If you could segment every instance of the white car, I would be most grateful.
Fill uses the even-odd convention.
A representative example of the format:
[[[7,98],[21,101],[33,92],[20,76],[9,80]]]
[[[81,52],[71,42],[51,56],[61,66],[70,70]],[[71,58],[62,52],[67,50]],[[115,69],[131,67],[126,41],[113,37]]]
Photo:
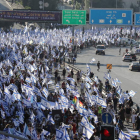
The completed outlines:
[[[124,61],[128,61],[132,62],[132,56],[129,54],[125,54],[122,59]]]
[[[138,48],[135,50],[135,54],[138,54],[139,56],[140,52],[140,48]]]
[[[136,70],[140,71],[140,63],[133,63],[129,64],[129,70],[134,71],[132,70]]]

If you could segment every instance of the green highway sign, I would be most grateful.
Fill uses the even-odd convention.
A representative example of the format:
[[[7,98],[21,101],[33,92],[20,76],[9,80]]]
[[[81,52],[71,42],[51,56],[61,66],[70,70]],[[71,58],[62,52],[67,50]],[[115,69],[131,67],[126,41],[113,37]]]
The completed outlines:
[[[85,25],[86,23],[86,10],[62,10],[62,24],[69,25]]]

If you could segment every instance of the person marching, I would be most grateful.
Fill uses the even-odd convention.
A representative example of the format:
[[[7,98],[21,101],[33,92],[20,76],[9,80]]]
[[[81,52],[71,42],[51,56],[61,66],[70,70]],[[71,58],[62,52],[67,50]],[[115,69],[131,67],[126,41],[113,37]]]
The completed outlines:
[[[97,66],[98,67],[97,71],[101,70],[100,69],[100,61],[98,61]]]

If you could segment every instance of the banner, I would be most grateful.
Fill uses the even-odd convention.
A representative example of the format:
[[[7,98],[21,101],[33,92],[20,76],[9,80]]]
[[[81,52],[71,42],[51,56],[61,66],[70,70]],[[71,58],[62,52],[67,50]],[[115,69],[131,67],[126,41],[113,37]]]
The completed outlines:
[[[45,21],[49,22],[47,21],[53,22],[51,21],[56,21],[61,23],[62,21],[61,22],[62,18],[62,12],[60,11],[33,11],[29,10],[31,11],[27,11],[23,10],[25,11],[0,11],[0,18],[7,19],[22,20],[28,20],[41,21]]]
[[[61,110],[52,110],[52,115],[56,125],[57,124],[58,124],[63,121],[62,113]]]

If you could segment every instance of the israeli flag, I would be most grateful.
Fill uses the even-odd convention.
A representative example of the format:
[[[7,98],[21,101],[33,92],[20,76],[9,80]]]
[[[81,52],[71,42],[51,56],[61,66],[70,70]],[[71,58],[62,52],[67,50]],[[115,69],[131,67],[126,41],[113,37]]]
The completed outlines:
[[[90,105],[93,105],[94,104],[91,99],[91,97],[87,92],[86,90],[85,94],[86,92],[85,97]]]
[[[10,100],[11,96],[10,91],[9,92],[8,87],[4,86],[4,94],[7,95],[7,96]]]
[[[34,83],[36,83],[37,79],[32,73],[31,77],[31,81]]]
[[[99,96],[99,91],[97,87],[95,86],[94,85],[93,89]]]
[[[110,80],[111,80],[111,77],[109,73],[107,75],[106,72],[104,78]]]
[[[118,83],[122,83],[121,80],[120,82],[118,78],[117,78],[114,80]]]
[[[20,101],[21,101],[21,95],[14,89],[13,95],[15,99],[15,100]]]
[[[68,83],[66,85],[66,89],[67,91],[71,91],[71,89]]]
[[[37,112],[37,117],[41,122],[44,117],[45,119],[45,117],[41,109],[38,109]]]
[[[26,99],[23,99],[23,104],[28,107],[31,107],[31,102]]]
[[[29,84],[31,83],[31,79],[28,77],[25,79],[26,83],[30,83]]]
[[[85,85],[88,90],[90,87],[91,87],[89,83],[85,82],[87,83]]]
[[[62,130],[56,129],[56,139],[58,140],[62,140],[64,134]]]
[[[55,124],[55,123],[51,115],[48,115],[47,121],[49,121],[53,124]]]
[[[88,110],[87,110],[84,108],[79,106],[77,109],[79,113],[81,116],[85,116],[88,115]]]
[[[14,133],[14,135],[16,135],[23,138],[27,138],[28,137],[24,136],[24,134],[19,131],[15,130]]]
[[[92,129],[91,130],[88,126],[84,126],[86,127],[83,127],[83,136],[89,139],[90,139],[93,134],[94,133]]]
[[[94,103],[98,102],[97,101],[97,96],[93,95],[91,97],[93,98],[91,98]]]
[[[87,82],[92,83],[92,80],[88,77],[86,77],[85,80]]]
[[[5,118],[5,113],[1,108],[0,112],[1,110],[1,116],[4,120]]]
[[[88,118],[87,120],[87,116],[83,116],[82,120],[81,121],[81,125],[83,126],[87,126],[91,129],[93,130],[95,128],[91,123],[90,125]]]
[[[125,140],[131,140],[131,136],[129,134],[125,133],[124,132],[125,136]]]
[[[11,77],[14,75],[12,69],[10,69],[9,74]]]
[[[60,96],[62,103],[68,105],[69,101],[64,95],[60,95]]]
[[[26,123],[25,123],[23,132],[26,136],[28,136],[26,135],[31,136],[31,134]]]
[[[104,108],[108,107],[107,106],[107,105],[103,98],[96,96],[98,97],[97,100],[97,104],[103,107]]]
[[[137,135],[138,137],[139,135],[139,131],[134,131],[127,129],[128,133],[133,136]]]
[[[112,78],[112,86],[117,87],[116,81]]]
[[[24,118],[23,114],[20,114],[19,119],[19,121],[22,125],[24,122]]]
[[[51,80],[46,84],[53,84],[55,83]]]
[[[47,89],[45,88],[43,88],[42,92],[46,98],[47,100],[48,94],[49,94]]]
[[[89,75],[91,71],[90,66],[87,64],[86,63],[87,69],[88,74],[87,72],[88,76]]]
[[[34,87],[33,85],[32,90],[28,89],[26,90],[31,91],[33,90],[34,93],[33,94],[31,93],[33,96],[35,92],[36,93],[40,96],[42,96],[40,91],[35,85]]]
[[[94,81],[98,84],[99,84],[99,80],[98,80],[97,76],[95,76]]]
[[[96,61],[95,58],[91,58],[93,59],[90,61],[91,64],[95,62]]]
[[[135,93],[132,89],[128,94],[132,97],[135,97],[133,96],[137,93],[136,92]]]
[[[80,95],[79,92],[72,89],[71,88],[71,93],[72,91],[73,95],[77,97],[77,98],[81,96]]]
[[[64,94],[64,90],[62,89],[63,88],[59,89],[59,94],[62,95]]]
[[[118,86],[116,90],[116,91],[121,97],[121,93],[122,91],[120,86]]]
[[[13,120],[15,126],[18,127],[19,125],[19,121],[16,119]]]
[[[66,69],[69,73],[70,71],[70,67],[68,66],[67,65]]]
[[[33,129],[31,138],[34,140],[37,140],[37,134],[35,129]]]
[[[41,134],[41,140],[44,140],[45,139],[44,135],[47,136],[51,135],[49,134],[51,133],[43,129],[42,133]]]
[[[70,82],[75,82],[75,79],[68,77],[67,76],[67,80],[72,81]]]
[[[41,97],[41,103],[44,107],[49,108],[50,108],[50,104],[49,104],[48,100],[44,99],[46,98]]]
[[[8,89],[14,91],[14,89],[17,90],[17,86],[14,84],[10,84],[8,87]]]
[[[122,130],[119,134],[119,140],[125,140],[125,135],[123,131]]]

